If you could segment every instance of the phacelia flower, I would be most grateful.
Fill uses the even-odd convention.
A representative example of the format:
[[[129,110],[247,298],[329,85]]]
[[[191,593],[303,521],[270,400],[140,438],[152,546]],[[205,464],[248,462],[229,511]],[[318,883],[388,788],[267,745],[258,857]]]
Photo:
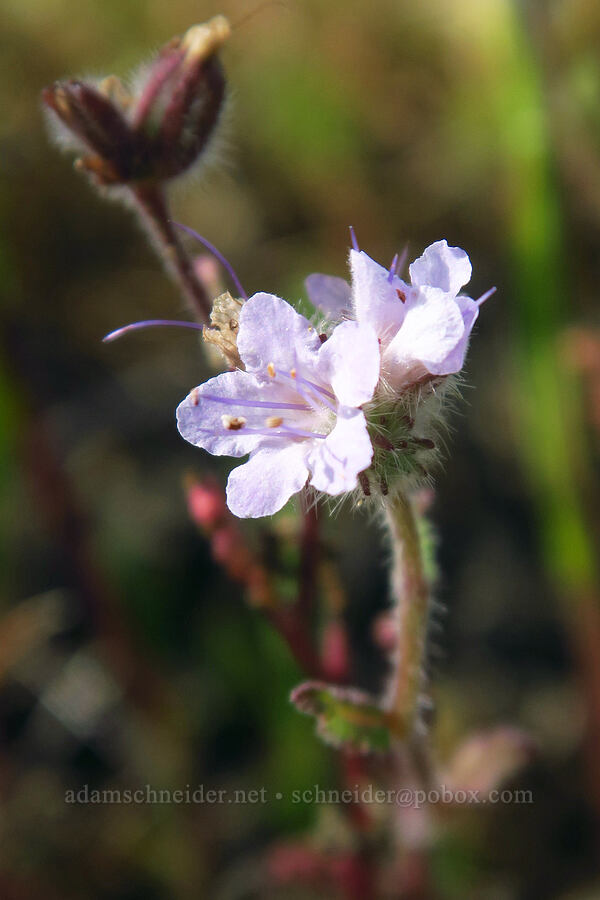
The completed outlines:
[[[480,304],[489,296],[489,292],[476,301],[460,293],[461,288],[470,280],[472,268],[467,253],[443,240],[430,245],[420,257],[409,266],[410,285],[396,275],[396,260],[388,270],[378,264],[356,246],[350,251],[351,287],[343,279],[317,274],[308,277],[306,284],[310,300],[332,321],[350,317],[363,324],[368,324],[376,331],[381,347],[381,373],[387,385],[394,389],[401,390],[429,378],[457,373],[463,366],[470,334],[478,314]]]
[[[239,517],[259,517],[275,513],[308,483],[315,489],[334,496],[356,489],[359,474],[369,467],[374,453],[361,405],[370,402],[379,378],[380,356],[378,337],[370,324],[356,321],[340,323],[325,342],[308,320],[281,299],[265,292],[253,295],[240,309],[237,348],[243,367],[214,377],[193,390],[177,409],[178,430],[187,441],[215,455],[250,456],[248,461],[231,472],[227,486],[227,502],[232,512]]]

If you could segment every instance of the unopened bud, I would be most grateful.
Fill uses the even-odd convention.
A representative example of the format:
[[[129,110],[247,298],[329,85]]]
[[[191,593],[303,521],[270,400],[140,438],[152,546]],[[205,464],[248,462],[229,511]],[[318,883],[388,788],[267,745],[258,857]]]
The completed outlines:
[[[216,130],[225,99],[225,79],[217,53],[230,33],[229,23],[221,15],[204,24],[194,26],[181,37],[170,41],[144,70],[144,78],[130,91],[113,75],[96,84],[74,80],[58,82],[42,91],[42,99],[62,128],[61,136],[64,143],[81,153],[76,166],[87,171],[98,184],[105,186],[169,180],[185,172],[203,155]]]
[[[484,795],[508,781],[513,777],[533,759],[537,751],[536,744],[530,736],[512,727],[499,727],[491,731],[472,735],[457,749],[444,774],[445,781],[455,789],[475,790]]]
[[[190,477],[187,484],[187,503],[190,516],[194,523],[205,531],[211,531],[227,517],[227,510],[224,493],[218,485],[209,480],[200,482]]]
[[[112,184],[129,180],[132,174],[132,162],[136,156],[136,139],[128,123],[123,109],[94,85],[75,80],[68,80],[43,89],[42,98],[47,107],[52,110],[69,132],[62,137],[74,148],[86,151],[77,164],[96,175],[96,180],[104,184]]]

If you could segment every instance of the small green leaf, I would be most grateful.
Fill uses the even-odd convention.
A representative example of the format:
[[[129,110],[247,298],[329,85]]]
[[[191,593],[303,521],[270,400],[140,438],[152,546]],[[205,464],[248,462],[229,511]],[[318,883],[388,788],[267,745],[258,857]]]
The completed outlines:
[[[390,749],[391,739],[386,714],[371,697],[356,689],[332,686],[320,682],[312,681],[303,683],[293,690],[290,699],[299,711],[315,717],[317,725],[317,733],[325,742],[334,746],[366,754],[372,752],[384,753]]]

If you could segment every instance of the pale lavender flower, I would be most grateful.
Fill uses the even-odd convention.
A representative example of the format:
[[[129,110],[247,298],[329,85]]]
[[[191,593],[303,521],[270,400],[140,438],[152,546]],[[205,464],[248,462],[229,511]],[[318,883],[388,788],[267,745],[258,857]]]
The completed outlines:
[[[471,331],[478,314],[479,306],[492,292],[488,292],[476,301],[458,292],[471,278],[471,264],[466,253],[442,240],[431,245],[409,268],[411,281],[409,285],[396,274],[397,259],[388,270],[378,264],[356,246],[350,251],[351,287],[342,279],[321,275],[310,275],[306,282],[307,290],[313,304],[323,310],[330,322],[351,316],[362,324],[369,324],[377,333],[381,346],[381,373],[387,384],[398,390],[430,376],[444,376],[458,372],[463,366]]]
[[[371,399],[379,378],[380,359],[378,337],[368,324],[347,321],[337,326],[325,343],[308,320],[279,297],[260,292],[249,299],[240,310],[237,348],[245,368],[222,374],[195,388],[177,409],[178,429],[185,439],[215,455],[250,456],[249,461],[230,472],[227,488],[227,502],[232,512],[241,517],[259,517],[275,513],[308,483],[315,489],[335,496],[356,488],[359,474],[371,465],[373,450],[364,414],[359,407]]]

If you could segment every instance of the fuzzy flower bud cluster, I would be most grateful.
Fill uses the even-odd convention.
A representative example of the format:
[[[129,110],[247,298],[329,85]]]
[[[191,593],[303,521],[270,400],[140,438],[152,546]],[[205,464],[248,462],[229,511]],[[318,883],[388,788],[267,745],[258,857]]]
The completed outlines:
[[[231,26],[223,16],[217,16],[205,24],[193,26],[181,37],[175,38],[165,45],[151,62],[141,70],[131,86],[126,86],[115,75],[96,82],[71,79],[56,83],[42,91],[42,99],[48,109],[60,143],[80,154],[77,164],[101,186],[113,186],[152,181],[163,182],[182,174],[204,154],[214,134],[223,108],[226,84],[217,52],[229,36]]]
[[[440,241],[430,246],[410,267],[410,284],[397,276],[395,262],[388,271],[355,247],[350,253],[351,284],[324,274],[308,276],[307,289],[311,302],[325,314],[326,323],[322,331],[277,296],[257,292],[242,305],[236,324],[238,367],[194,388],[177,410],[178,429],[185,439],[213,454],[250,458],[230,473],[226,498],[231,511],[239,517],[259,517],[275,513],[295,494],[309,486],[327,495],[337,496],[361,489],[364,495],[391,491],[404,478],[423,479],[428,473],[428,463],[435,446],[429,433],[449,376],[459,372],[464,363],[470,333],[485,295],[477,302],[459,292],[471,277],[471,264],[465,252]]]

